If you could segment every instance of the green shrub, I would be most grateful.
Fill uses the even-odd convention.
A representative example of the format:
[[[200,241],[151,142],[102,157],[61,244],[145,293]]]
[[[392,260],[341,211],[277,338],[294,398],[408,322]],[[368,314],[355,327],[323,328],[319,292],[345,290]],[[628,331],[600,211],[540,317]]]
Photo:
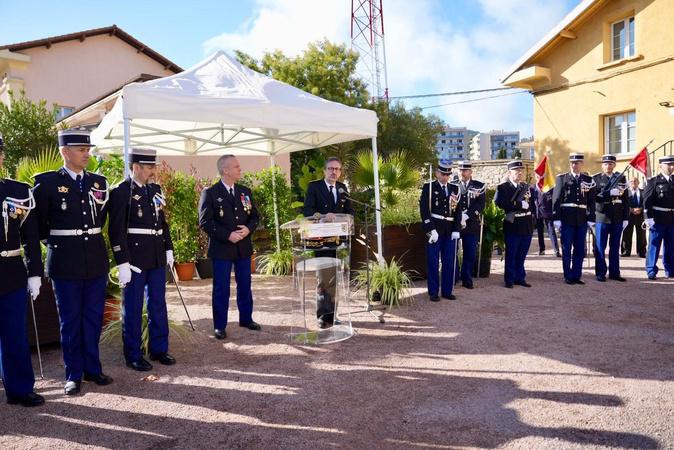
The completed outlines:
[[[363,264],[363,268],[358,270],[355,278],[355,282],[358,289],[365,289],[367,285],[367,281],[366,264],[370,264],[370,270],[369,279],[371,292],[378,292],[382,303],[390,307],[399,306],[410,301],[412,284],[411,280],[411,276],[415,272],[403,270],[393,257],[389,264],[384,261],[380,263],[370,262]]]
[[[293,262],[293,255],[291,250],[282,250],[276,252],[262,255],[257,258],[257,263],[259,266],[258,271],[264,275],[273,276],[280,276],[292,274]]]

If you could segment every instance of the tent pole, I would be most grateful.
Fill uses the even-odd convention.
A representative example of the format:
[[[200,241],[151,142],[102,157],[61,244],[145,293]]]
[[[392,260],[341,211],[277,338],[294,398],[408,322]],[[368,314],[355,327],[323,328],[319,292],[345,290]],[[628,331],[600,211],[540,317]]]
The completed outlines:
[[[281,249],[280,242],[279,219],[278,212],[276,191],[275,174],[276,170],[275,159],[273,153],[275,145],[273,140],[271,144],[272,148],[272,154],[270,154],[270,161],[272,180],[272,187],[273,201],[274,211],[275,227],[276,247],[278,253]]]
[[[129,159],[130,135],[130,126],[128,118],[123,118],[123,140],[124,162],[124,173],[125,177],[130,174]]]
[[[376,235],[377,233],[377,249],[378,261],[379,263],[383,262],[382,228],[381,217],[381,210],[379,186],[379,174],[378,161],[377,138],[373,136],[372,141],[373,160],[374,178],[375,202]]]

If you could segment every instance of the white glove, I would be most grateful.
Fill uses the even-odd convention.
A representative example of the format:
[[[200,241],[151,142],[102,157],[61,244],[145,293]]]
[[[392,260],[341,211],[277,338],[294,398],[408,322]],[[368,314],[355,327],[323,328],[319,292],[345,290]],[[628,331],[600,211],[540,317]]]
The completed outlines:
[[[559,220],[555,220],[554,222],[553,220],[553,225],[556,230],[561,230],[561,221]]]
[[[627,220],[623,220],[622,223],[622,227],[623,231],[628,225],[628,221]]]
[[[439,238],[439,236],[436,230],[434,228],[430,233],[429,240],[428,238],[428,243],[432,244],[437,242]]]
[[[465,212],[462,212],[462,217],[461,222],[464,223],[469,219],[469,215]]]
[[[167,250],[166,253],[166,258],[167,264],[169,267],[173,267],[174,263],[174,259],[173,252],[172,250]]]
[[[28,277],[27,283],[28,289],[33,300],[35,300],[38,296],[40,292],[41,284],[41,277],[38,276]]]
[[[456,240],[460,239],[460,232],[452,232],[451,237],[452,240]]]
[[[614,188],[610,190],[610,195],[613,196],[619,196],[620,194],[620,192],[618,188]]]
[[[525,200],[524,199],[521,203],[522,209],[528,210],[529,208],[529,203]]]
[[[655,224],[654,223],[654,219],[650,218],[649,218],[645,220],[645,223],[648,228],[652,228]]]
[[[594,228],[595,226],[595,222],[588,221],[587,224],[590,227]]]
[[[117,266],[118,268],[118,278],[119,282],[122,287],[129,283],[131,280],[132,275],[131,272],[130,264],[127,262]]]

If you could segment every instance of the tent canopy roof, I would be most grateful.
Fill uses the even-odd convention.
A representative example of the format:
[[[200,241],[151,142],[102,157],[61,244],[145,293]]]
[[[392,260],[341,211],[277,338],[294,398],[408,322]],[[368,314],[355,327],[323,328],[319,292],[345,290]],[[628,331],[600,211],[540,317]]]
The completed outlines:
[[[130,119],[130,145],[154,148],[162,155],[222,154],[255,155],[274,155],[373,137],[377,135],[377,117],[374,111],[350,107],[323,99],[249,69],[224,52],[218,52],[190,69],[175,75],[141,83],[132,83],[124,87],[113,108],[92,133],[92,141],[102,152],[110,152],[123,148],[123,119]]]

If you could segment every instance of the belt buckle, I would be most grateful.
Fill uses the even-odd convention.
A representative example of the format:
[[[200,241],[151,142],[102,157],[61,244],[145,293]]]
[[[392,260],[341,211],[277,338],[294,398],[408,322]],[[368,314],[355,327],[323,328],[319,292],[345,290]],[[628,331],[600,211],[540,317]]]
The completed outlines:
[[[77,230],[76,231],[76,235],[78,235],[79,236],[83,234],[83,230],[79,229]]]
[[[0,256],[5,257],[8,255],[8,251],[2,251],[1,253],[0,251]]]
[[[157,234],[157,230],[153,229],[152,228],[151,233],[152,235],[156,235]]]

